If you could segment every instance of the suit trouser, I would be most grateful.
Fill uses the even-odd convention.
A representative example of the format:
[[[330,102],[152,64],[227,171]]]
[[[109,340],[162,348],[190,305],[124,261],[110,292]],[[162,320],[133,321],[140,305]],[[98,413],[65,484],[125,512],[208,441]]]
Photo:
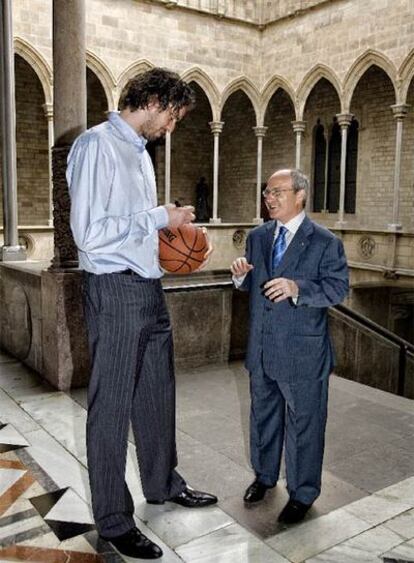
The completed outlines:
[[[278,482],[283,444],[285,442],[285,454],[287,487],[290,498],[311,505],[320,494],[325,431],[327,415],[328,376],[313,380],[307,379],[294,383],[277,381],[269,377],[260,366],[250,374],[251,402],[250,432],[251,461],[258,480],[269,486],[273,486]]]
[[[145,279],[137,275],[113,274],[96,275],[85,273],[84,284],[84,301],[92,366],[92,370],[88,393],[87,450],[93,512],[99,533],[104,536],[113,537],[126,532],[135,525],[133,518],[134,506],[125,478],[128,431],[130,420],[133,428],[144,496],[150,500],[164,500],[181,493],[186,483],[175,470],[177,463],[175,440],[175,387],[172,334],[163,291],[159,280]]]

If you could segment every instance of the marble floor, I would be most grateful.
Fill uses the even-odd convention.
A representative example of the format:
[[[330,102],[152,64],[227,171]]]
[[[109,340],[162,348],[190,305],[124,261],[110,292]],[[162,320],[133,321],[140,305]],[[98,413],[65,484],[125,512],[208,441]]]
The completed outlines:
[[[277,524],[277,515],[287,500],[283,478],[259,505],[247,508],[240,498],[253,476],[248,460],[248,419],[249,403],[248,380],[241,363],[183,370],[177,374],[177,439],[180,471],[192,486],[215,493],[220,498],[217,506],[193,511],[168,503],[161,506],[147,505],[142,493],[133,440],[130,434],[127,467],[127,482],[135,500],[135,518],[140,529],[164,549],[163,562],[214,563],[323,563],[396,562],[414,561],[414,407],[412,401],[332,376],[322,494],[302,524],[288,527]],[[98,538],[91,515],[85,443],[86,393],[82,388],[66,393],[55,391],[21,363],[4,354],[0,354],[0,561],[20,561],[88,563],[129,561],[120,557],[109,544]]]

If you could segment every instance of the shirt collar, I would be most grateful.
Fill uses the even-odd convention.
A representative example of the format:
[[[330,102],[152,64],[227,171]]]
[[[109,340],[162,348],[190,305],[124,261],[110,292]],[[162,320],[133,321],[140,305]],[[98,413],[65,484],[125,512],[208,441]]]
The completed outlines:
[[[117,131],[121,135],[124,140],[134,145],[140,153],[144,152],[147,141],[145,138],[136,133],[136,131],[121,117],[119,112],[114,111],[109,112],[108,119],[111,124]]]
[[[290,233],[295,234],[299,228],[305,218],[305,211],[301,211],[300,213],[284,224],[279,221],[277,221],[277,226],[278,230],[282,224]]]

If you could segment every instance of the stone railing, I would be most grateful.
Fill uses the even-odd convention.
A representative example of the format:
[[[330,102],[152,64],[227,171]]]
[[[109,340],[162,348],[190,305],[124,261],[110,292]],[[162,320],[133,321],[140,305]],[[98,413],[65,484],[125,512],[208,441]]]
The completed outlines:
[[[54,230],[52,226],[35,226],[19,226],[19,242],[26,250],[27,259],[31,261],[34,260],[50,260],[53,256],[53,236]],[[3,227],[0,227],[0,245],[3,245]]]
[[[351,284],[356,287],[360,284],[373,283],[384,286],[384,282],[403,280],[409,284],[414,276],[414,233],[365,230],[353,228],[345,230],[331,229],[334,233],[343,240],[351,272]],[[244,254],[245,242],[249,231],[257,225],[253,223],[221,223],[217,224],[203,224],[207,229],[215,250],[211,257],[208,270],[228,269],[232,261],[237,257]],[[21,243],[27,248],[27,255],[29,260],[51,260],[53,256],[53,228],[45,226],[19,227],[19,235]],[[2,239],[2,232],[0,228],[0,243]]]
[[[348,261],[352,273],[351,282],[354,287],[359,284],[370,283],[383,284],[385,280],[404,280],[412,283],[411,278],[414,278],[414,233],[366,230],[360,229],[352,229],[342,230],[330,229],[343,240]]]

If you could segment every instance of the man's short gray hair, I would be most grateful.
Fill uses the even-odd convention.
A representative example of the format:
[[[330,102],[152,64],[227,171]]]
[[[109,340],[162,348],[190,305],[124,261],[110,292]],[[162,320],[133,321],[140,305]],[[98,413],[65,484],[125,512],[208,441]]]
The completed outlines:
[[[291,169],[290,174],[292,182],[292,187],[295,193],[299,192],[299,191],[303,190],[304,194],[303,201],[303,207],[305,207],[307,198],[309,191],[309,185],[310,185],[308,177],[299,169]]]

